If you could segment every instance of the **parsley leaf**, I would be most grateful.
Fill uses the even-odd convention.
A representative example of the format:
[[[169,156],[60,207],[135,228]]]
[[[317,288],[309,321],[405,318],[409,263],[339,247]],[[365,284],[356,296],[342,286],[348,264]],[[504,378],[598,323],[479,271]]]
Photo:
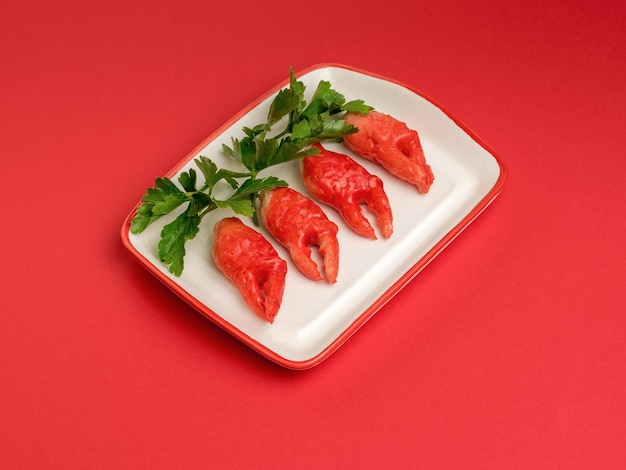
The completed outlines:
[[[191,192],[196,190],[196,182],[197,176],[195,171],[192,167],[188,172],[183,172],[180,176],[178,180],[181,185],[186,192]]]
[[[353,100],[343,105],[342,108],[345,111],[350,111],[365,115],[369,113],[373,108],[365,104],[363,100]]]
[[[302,99],[302,98],[299,92],[290,87],[285,89],[280,90],[275,98],[272,102],[268,114],[266,126],[268,129],[279,121],[284,117],[297,109]]]
[[[146,193],[142,198],[142,203],[137,210],[137,215],[131,220],[131,233],[140,233],[150,224],[162,216],[171,212],[187,200],[184,193],[178,189],[174,183],[167,178],[157,178],[154,187],[148,189]]]
[[[161,235],[161,239],[158,245],[158,258],[168,266],[171,273],[179,277],[184,269],[184,257],[186,253],[185,246],[186,241],[194,238],[199,231],[199,227],[201,216],[192,209],[193,203],[181,214],[172,222],[164,226]]]
[[[219,169],[217,165],[211,160],[205,156],[201,156],[194,160],[195,163],[201,171],[205,179],[205,186],[208,188],[213,188],[218,181],[224,180],[234,189],[236,189],[238,185],[237,179],[240,178],[247,177],[248,173],[229,171],[231,170]]]

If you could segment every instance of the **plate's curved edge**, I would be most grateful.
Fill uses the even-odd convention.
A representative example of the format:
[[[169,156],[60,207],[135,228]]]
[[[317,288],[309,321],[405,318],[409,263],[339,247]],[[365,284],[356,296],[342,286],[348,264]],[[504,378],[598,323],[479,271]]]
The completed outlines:
[[[202,303],[173,281],[149,261],[135,248],[130,239],[130,223],[142,201],[138,201],[126,217],[121,228],[122,243],[146,269],[183,300],[204,316],[266,358],[279,365],[292,370],[304,370],[312,368],[325,360],[332,354],[401,290],[462,232],[501,192],[508,177],[508,169],[498,154],[462,121],[434,99],[421,91],[400,81],[383,75],[340,63],[326,62],[310,66],[296,73],[297,78],[323,68],[339,68],[386,81],[403,87],[434,105],[486,151],[495,161],[499,169],[498,177],[492,187],[465,217],[408,270],[384,293],[321,351],[306,359],[297,361],[283,357],[268,347],[255,340]],[[266,99],[288,85],[290,79],[285,79],[236,113],[196,146],[165,175],[169,177],[174,175],[193,158],[196,154],[219,136],[235,122]]]
[[[178,284],[174,282],[151,262],[135,247],[130,239],[130,223],[136,211],[136,207],[127,216],[122,226],[121,233],[122,244],[148,272],[152,274],[176,295],[199,313],[255,351],[270,360],[284,367],[291,369],[300,369],[309,368],[318,363],[314,359],[300,363],[284,358],[266,346],[255,340],[231,323],[227,321],[220,315],[199,301]]]

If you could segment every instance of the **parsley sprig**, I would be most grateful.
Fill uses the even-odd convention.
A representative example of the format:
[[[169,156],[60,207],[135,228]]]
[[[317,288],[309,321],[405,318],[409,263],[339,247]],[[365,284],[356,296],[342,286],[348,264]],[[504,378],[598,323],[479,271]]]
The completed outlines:
[[[225,154],[241,162],[246,171],[238,172],[220,168],[208,157],[200,156],[193,161],[205,180],[199,187],[197,171],[193,168],[181,173],[178,180],[180,187],[167,177],[156,178],[154,187],[148,189],[143,197],[130,226],[131,233],[141,233],[153,222],[186,204],[185,208],[174,220],[163,227],[158,245],[158,256],[173,275],[180,276],[184,270],[185,244],[196,236],[200,229],[200,223],[205,215],[218,208],[229,209],[237,214],[252,218],[257,226],[256,201],[260,192],[282,186],[287,186],[286,182],[273,176],[259,177],[261,171],[273,166],[303,157],[317,154],[318,150],[309,146],[315,143],[325,141],[340,141],[344,136],[357,131],[354,126],[346,124],[338,115],[343,112],[352,111],[367,114],[372,108],[360,100],[346,102],[344,96],[332,89],[329,82],[321,80],[309,104],[304,97],[305,85],[297,80],[292,67],[289,86],[279,91],[271,103],[266,121],[252,128],[243,127],[244,138],[231,138],[232,146],[223,145],[222,150]],[[230,196],[220,200],[215,194],[215,189],[225,184],[231,188]],[[279,133],[273,128],[282,122],[286,123]]]
[[[156,178],[154,188],[149,188],[142,198],[141,204],[131,222],[131,233],[141,233],[153,222],[161,217],[170,213],[183,204],[188,206],[174,220],[163,227],[158,245],[158,258],[168,266],[171,273],[179,277],[184,268],[185,246],[187,241],[193,239],[199,231],[201,219],[208,213],[219,208],[231,209],[238,214],[252,218],[255,212],[253,195],[263,190],[287,185],[287,183],[273,176],[262,178],[252,178],[248,172],[237,172],[219,168],[209,157],[201,156],[193,160],[206,181],[198,188],[197,171],[192,167],[177,178],[182,190],[167,177]],[[214,194],[214,190],[221,182],[225,182],[233,189],[232,195],[225,199],[218,199]]]
[[[346,101],[344,96],[332,89],[328,81],[320,80],[309,104],[304,98],[305,87],[303,83],[297,80],[292,68],[290,72],[290,86],[280,90],[270,105],[266,122],[252,128],[244,127],[243,131],[246,136],[241,139],[231,138],[232,146],[223,145],[222,150],[228,155],[240,161],[253,176],[260,171],[269,167],[296,159],[317,154],[318,150],[309,146],[323,141],[341,141],[343,137],[358,130],[352,125],[347,125],[344,120],[336,118],[339,113],[351,111],[367,114],[372,108],[360,100]],[[274,126],[286,120],[287,121],[282,131],[278,133],[272,133]]]

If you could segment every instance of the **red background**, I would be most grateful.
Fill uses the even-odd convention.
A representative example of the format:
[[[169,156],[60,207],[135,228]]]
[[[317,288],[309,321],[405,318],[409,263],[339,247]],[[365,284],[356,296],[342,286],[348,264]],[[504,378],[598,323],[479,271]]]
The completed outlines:
[[[7,0],[0,16],[0,157],[2,173],[2,261],[0,351],[0,460],[3,468],[133,468],[499,468],[625,468],[626,302],[624,298],[626,167],[626,8],[621,1],[492,2],[443,1],[287,2],[115,1],[103,2]],[[126,253],[118,235],[124,218],[149,185],[236,112],[287,77],[289,65],[298,71],[321,62],[343,63],[402,81],[435,98],[493,148],[509,168],[509,179],[498,199],[410,284],[325,362],[308,371],[290,372],[265,359],[189,308]]]

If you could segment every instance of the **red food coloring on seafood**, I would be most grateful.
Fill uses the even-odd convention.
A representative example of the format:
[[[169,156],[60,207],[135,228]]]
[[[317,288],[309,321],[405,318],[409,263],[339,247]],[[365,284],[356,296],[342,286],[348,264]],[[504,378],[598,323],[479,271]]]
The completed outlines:
[[[330,283],[335,283],[337,278],[339,261],[339,246],[337,236],[338,228],[314,201],[295,190],[288,187],[280,187],[271,190],[262,192],[260,196],[261,204],[260,219],[265,229],[281,244],[289,251],[290,257],[298,269],[309,279],[318,281],[322,279],[318,265],[311,257],[311,246],[317,247],[319,255],[323,258],[322,269],[326,280]]]
[[[314,198],[336,209],[351,230],[360,236],[376,240],[376,234],[369,221],[364,215],[361,205],[365,205],[374,214],[378,226],[384,238],[389,238],[393,232],[393,217],[389,201],[384,189],[382,180],[377,176],[370,173],[361,165],[349,156],[326,149],[321,144],[315,144],[320,153],[314,156],[307,157],[302,160],[302,179],[307,189]]]
[[[408,128],[406,124],[389,115],[374,111],[370,111],[367,115],[349,112],[344,115],[345,122],[358,128],[358,132],[344,136],[344,144],[357,155],[375,162],[379,164],[392,174],[416,187],[420,193],[427,193],[434,180],[434,176],[431,167],[427,164],[417,131]]]
[[[235,217],[221,219],[215,226],[214,231],[215,236],[212,247],[213,258],[218,269],[236,286],[245,302],[253,312],[269,323],[273,323],[282,302],[287,270],[287,263],[280,257],[275,249],[267,239],[260,233],[244,224],[241,220]]]

